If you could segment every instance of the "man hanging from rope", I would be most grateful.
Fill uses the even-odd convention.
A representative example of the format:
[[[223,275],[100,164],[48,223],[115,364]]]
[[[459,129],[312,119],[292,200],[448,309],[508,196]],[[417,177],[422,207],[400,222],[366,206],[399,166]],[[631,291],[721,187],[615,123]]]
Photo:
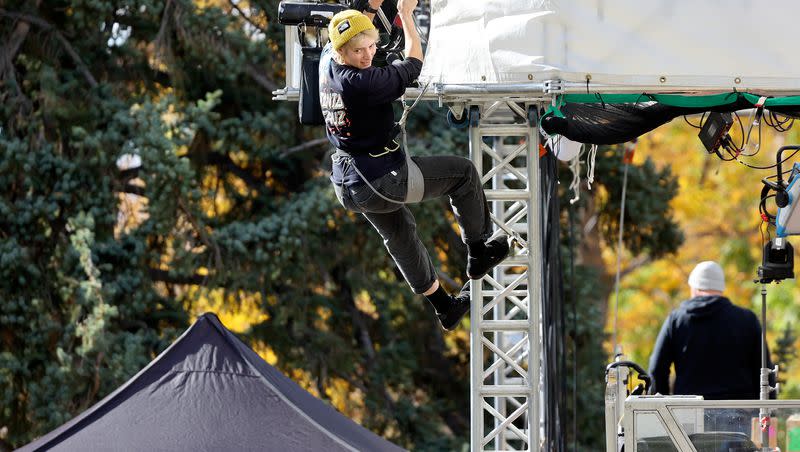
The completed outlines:
[[[408,157],[395,140],[397,133],[392,104],[403,95],[407,86],[420,75],[423,57],[420,37],[414,25],[413,13],[418,0],[399,0],[397,7],[403,26],[406,59],[380,68],[372,66],[379,34],[371,21],[384,0],[370,0],[365,13],[348,9],[333,16],[328,28],[330,41],[323,50],[320,63],[320,99],[328,138],[337,150],[333,156],[332,181],[339,201],[346,209],[363,214],[383,238],[385,246],[413,291],[426,297],[432,305],[443,328],[449,330],[454,328],[470,308],[468,282],[457,296],[450,295],[441,286],[429,255],[416,233],[415,219],[405,204],[448,196],[468,249],[467,276],[478,280],[505,258],[509,251],[507,237],[502,236],[487,242],[491,235],[490,213],[478,172],[470,160],[455,156]]]

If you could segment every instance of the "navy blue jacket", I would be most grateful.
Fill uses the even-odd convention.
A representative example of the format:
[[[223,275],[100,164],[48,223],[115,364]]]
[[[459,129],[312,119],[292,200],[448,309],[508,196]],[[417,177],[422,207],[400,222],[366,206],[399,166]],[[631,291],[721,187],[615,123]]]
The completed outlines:
[[[403,95],[407,86],[419,76],[423,63],[415,58],[409,58],[391,65],[361,69],[336,63],[332,57],[333,51],[329,43],[322,51],[319,76],[321,109],[325,118],[327,136],[334,146],[353,155],[360,171],[370,180],[379,177],[400,166],[405,161],[403,152],[392,152],[378,158],[369,156],[384,154],[384,147],[390,143],[395,133],[395,121],[392,103]],[[334,167],[333,180],[338,184],[340,176]]]
[[[673,394],[684,395],[700,395],[707,399],[758,399],[761,362],[761,328],[758,320],[753,312],[733,305],[727,298],[719,296],[699,296],[683,302],[679,307],[672,311],[664,323],[658,336],[650,361],[650,369],[655,391],[665,395],[670,394],[669,387],[670,365],[674,363],[676,376]]]

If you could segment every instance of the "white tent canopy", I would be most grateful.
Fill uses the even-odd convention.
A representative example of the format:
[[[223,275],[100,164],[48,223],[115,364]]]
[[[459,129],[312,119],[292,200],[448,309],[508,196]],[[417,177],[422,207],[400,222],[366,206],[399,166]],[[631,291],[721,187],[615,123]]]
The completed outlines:
[[[659,88],[669,91],[684,89],[795,92],[800,90],[800,60],[797,56],[794,33],[800,9],[800,2],[785,0],[758,1],[729,0],[432,0],[431,28],[422,79],[445,84],[499,84],[541,82],[553,79],[585,84],[588,76],[592,85]]]

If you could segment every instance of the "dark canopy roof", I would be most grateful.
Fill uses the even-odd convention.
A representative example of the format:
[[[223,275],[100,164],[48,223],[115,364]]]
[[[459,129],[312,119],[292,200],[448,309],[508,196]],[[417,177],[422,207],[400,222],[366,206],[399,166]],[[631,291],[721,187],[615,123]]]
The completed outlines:
[[[204,314],[174,343],[138,374],[100,402],[67,423],[19,450],[26,451],[51,449],[77,451],[143,450],[198,451],[204,450],[349,451],[399,451],[403,450],[357,424],[307,392],[271,366],[221,324],[215,314]]]
[[[759,101],[760,96],[748,93],[733,92],[712,95],[698,96],[671,94],[568,94],[559,97],[559,105],[549,108],[542,117],[541,127],[549,134],[558,134],[576,142],[602,145],[622,143],[632,140],[679,116],[710,112],[732,112],[740,110],[753,109]],[[768,97],[764,103],[765,110],[790,117],[800,117],[800,96]]]

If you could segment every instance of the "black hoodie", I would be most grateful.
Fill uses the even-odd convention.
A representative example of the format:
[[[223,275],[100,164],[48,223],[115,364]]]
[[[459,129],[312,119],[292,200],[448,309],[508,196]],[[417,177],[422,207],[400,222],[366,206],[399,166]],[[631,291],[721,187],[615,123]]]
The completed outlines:
[[[391,141],[399,130],[395,127],[393,103],[404,94],[407,86],[419,76],[423,62],[413,57],[381,67],[372,67],[361,69],[336,63],[333,59],[333,51],[330,42],[323,50],[320,61],[319,74],[320,104],[325,119],[327,135],[333,146],[352,155],[360,172],[369,182],[400,167],[405,161],[404,152],[386,152],[385,146],[395,147]],[[352,185],[362,183],[360,176],[351,171],[344,175],[342,166],[334,164],[332,170],[331,180],[336,184]]]
[[[720,296],[698,296],[684,302],[668,316],[659,333],[650,361],[650,372],[654,380],[654,390],[662,394],[669,394],[669,381],[670,365],[674,363],[676,376],[673,394],[686,395],[700,395],[707,399],[758,399],[761,362],[760,342],[761,332],[759,321],[753,312],[733,305],[727,298]]]

